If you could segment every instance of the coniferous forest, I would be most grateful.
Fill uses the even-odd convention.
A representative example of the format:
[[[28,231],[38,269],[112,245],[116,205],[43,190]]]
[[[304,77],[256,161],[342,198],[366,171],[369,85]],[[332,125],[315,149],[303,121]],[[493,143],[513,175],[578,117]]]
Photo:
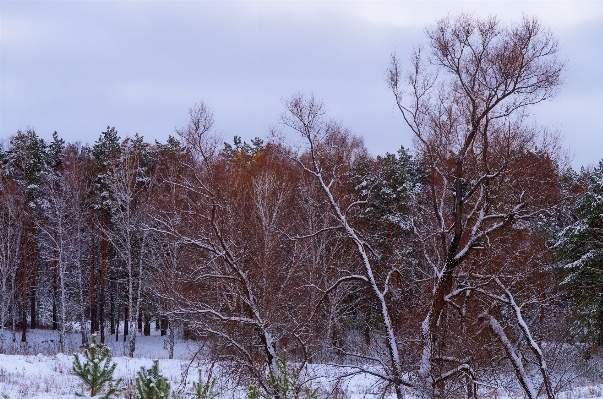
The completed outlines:
[[[58,331],[63,352],[67,332],[79,331],[84,347],[95,332],[100,343],[110,339],[126,340],[130,357],[136,350],[136,336],[158,328],[173,341],[174,330],[206,344],[211,357],[270,395],[281,398],[276,380],[283,372],[283,358],[299,371],[312,362],[340,366],[347,374],[366,373],[377,378],[400,399],[407,387],[427,397],[476,397],[480,386],[497,383],[502,370],[520,386],[528,398],[553,398],[569,377],[577,375],[603,343],[603,164],[578,171],[571,169],[557,135],[533,123],[530,113],[536,104],[554,98],[561,88],[565,65],[553,34],[532,17],[507,26],[495,19],[461,15],[440,20],[426,31],[426,45],[409,56],[392,54],[385,81],[415,145],[374,156],[346,125],[330,118],[323,103],[312,95],[296,94],[283,101],[283,109],[270,136],[245,142],[238,136],[226,143],[216,132],[210,105],[200,102],[190,109],[188,119],[164,142],[147,142],[143,136],[123,137],[109,125],[93,144],[67,143],[56,132],[46,141],[33,130],[19,131],[4,141],[0,154],[0,326],[14,342],[27,342],[30,329],[49,328]],[[0,341],[0,353],[11,343]]]

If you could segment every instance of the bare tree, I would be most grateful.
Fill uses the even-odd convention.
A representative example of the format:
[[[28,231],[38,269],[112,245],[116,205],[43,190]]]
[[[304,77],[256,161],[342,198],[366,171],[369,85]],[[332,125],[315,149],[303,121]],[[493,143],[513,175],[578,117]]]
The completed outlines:
[[[427,31],[431,56],[427,63],[422,48],[417,49],[411,59],[410,73],[403,75],[398,58],[393,54],[387,79],[403,118],[415,137],[419,154],[428,169],[429,180],[423,220],[417,220],[416,229],[425,244],[426,259],[433,268],[433,295],[422,325],[423,351],[419,374],[437,396],[443,394],[445,380],[461,373],[470,367],[460,358],[440,367],[447,358],[443,319],[453,297],[470,292],[477,287],[467,280],[467,266],[479,261],[478,253],[485,250],[493,251],[507,245],[509,236],[503,233],[538,215],[553,204],[530,185],[534,181],[520,177],[532,173],[532,178],[551,182],[551,177],[541,163],[556,155],[543,153],[535,163],[521,162],[526,154],[538,153],[536,132],[525,127],[528,107],[553,97],[559,88],[564,64],[557,59],[558,45],[551,32],[543,28],[536,19],[525,17],[517,24],[505,27],[494,17],[482,19],[466,14],[443,19]],[[502,344],[507,346],[499,328],[492,327]],[[509,351],[509,356],[519,375],[520,366]],[[547,381],[546,370],[541,367],[543,378]],[[529,398],[534,393],[524,386]],[[460,281],[469,286],[458,289]],[[553,397],[547,385],[547,397]]]
[[[404,387],[412,387],[416,385],[406,377],[399,350],[400,341],[404,338],[397,336],[392,319],[389,303],[391,277],[400,271],[395,267],[391,267],[382,275],[377,274],[374,265],[374,252],[363,236],[350,222],[351,216],[364,201],[360,199],[346,198],[342,193],[342,186],[356,157],[362,155],[363,147],[357,139],[353,139],[348,132],[337,124],[327,121],[323,104],[313,98],[296,95],[285,103],[286,111],[281,118],[282,123],[300,134],[307,141],[307,152],[296,159],[302,169],[316,180],[331,209],[333,225],[322,229],[322,232],[334,229],[342,229],[348,239],[352,242],[362,268],[356,273],[346,273],[324,289],[325,294],[329,294],[343,284],[351,282],[360,282],[368,285],[372,293],[372,297],[377,301],[382,321],[388,355],[386,359],[371,359],[358,353],[350,353],[350,355],[375,361],[381,366],[381,370],[374,370],[366,367],[356,366],[357,371],[377,376],[394,387],[398,398],[404,397]],[[320,230],[311,234],[319,234]]]
[[[228,154],[218,154],[212,146],[215,140],[208,136],[211,125],[204,125],[194,120],[180,132],[189,155],[176,168],[165,172],[160,190],[165,193],[159,202],[153,231],[171,239],[165,244],[166,251],[178,266],[166,272],[179,289],[166,288],[174,316],[186,319],[198,335],[210,337],[215,355],[239,374],[254,379],[261,389],[277,397],[282,397],[281,388],[273,382],[281,377],[283,355],[297,360],[296,372],[303,369],[308,356],[307,349],[311,333],[308,324],[313,307],[304,289],[312,280],[304,265],[304,243],[289,239],[283,232],[294,232],[297,220],[296,184],[298,174],[295,168],[270,145],[262,148],[258,140],[256,147],[244,146]],[[193,119],[208,120],[207,108],[196,106],[206,112],[200,116],[193,112]]]

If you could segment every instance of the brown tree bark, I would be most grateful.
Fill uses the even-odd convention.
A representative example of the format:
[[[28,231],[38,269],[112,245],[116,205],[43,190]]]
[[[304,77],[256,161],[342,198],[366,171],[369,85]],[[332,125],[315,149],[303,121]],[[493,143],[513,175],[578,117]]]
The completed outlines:
[[[128,306],[126,306],[124,312],[124,330],[123,332],[124,338],[123,342],[126,342],[127,337],[129,333],[129,314],[130,310]]]
[[[163,316],[161,318],[160,335],[163,336],[167,335],[167,332],[169,325],[167,317]]]
[[[150,316],[147,312],[144,317],[144,336],[150,336],[151,325],[150,322]]]

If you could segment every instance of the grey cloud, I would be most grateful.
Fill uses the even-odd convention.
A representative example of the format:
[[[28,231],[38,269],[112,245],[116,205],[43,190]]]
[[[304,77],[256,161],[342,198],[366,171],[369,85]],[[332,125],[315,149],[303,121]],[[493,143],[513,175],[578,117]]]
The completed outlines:
[[[541,11],[544,22],[551,24],[561,43],[563,56],[570,60],[566,83],[558,100],[538,110],[539,123],[562,127],[570,147],[576,150],[575,165],[597,162],[603,156],[589,144],[602,136],[594,109],[600,107],[603,84],[600,72],[603,53],[599,37],[603,37],[599,3],[586,2],[564,20],[559,13],[568,9],[569,3],[536,6],[530,2],[492,2],[488,5],[470,2],[235,2],[25,2],[1,1],[0,136],[5,138],[30,125],[46,138],[55,130],[68,140],[95,141],[108,124],[117,128],[121,135],[140,133],[149,139],[165,140],[175,127],[185,122],[188,108],[202,98],[214,112],[217,127],[227,139],[239,134],[247,139],[266,135],[270,126],[276,124],[282,108],[280,100],[298,92],[313,93],[326,102],[331,115],[363,137],[372,153],[394,152],[401,144],[408,146],[411,141],[383,81],[389,53],[395,50],[405,60],[413,45],[424,41],[423,28],[448,13],[461,9],[499,15],[502,19],[519,15],[523,6],[528,14]]]

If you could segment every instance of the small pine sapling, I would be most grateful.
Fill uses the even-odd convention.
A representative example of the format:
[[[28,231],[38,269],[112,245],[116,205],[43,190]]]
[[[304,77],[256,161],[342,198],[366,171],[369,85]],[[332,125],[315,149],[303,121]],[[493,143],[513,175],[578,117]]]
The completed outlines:
[[[211,371],[207,381],[204,381],[202,374],[202,370],[200,368],[198,371],[199,374],[198,383],[193,382],[193,397],[196,399],[214,399],[220,396],[218,392],[214,392],[214,388],[216,380],[215,378],[212,378]]]
[[[97,343],[96,339],[96,335],[92,335],[90,347],[84,351],[83,356],[86,361],[82,363],[77,353],[74,356],[74,361],[71,372],[82,380],[89,391],[90,389],[90,396],[93,397],[105,392],[101,399],[109,399],[114,397],[121,392],[120,386],[122,379],[115,380],[113,375],[116,367],[116,363],[111,363],[112,357],[109,348],[102,344]],[[77,396],[84,396],[78,393]]]
[[[271,373],[269,380],[270,385],[278,392],[280,393],[282,398],[291,399],[316,399],[318,391],[317,388],[313,390],[303,387],[299,380],[299,376],[302,370],[292,370],[289,366],[287,356],[287,352],[284,352],[282,358],[277,361],[279,376],[276,376]]]
[[[247,399],[262,399],[262,395],[261,392],[257,386],[251,385],[248,390],[247,395]]]
[[[158,360],[154,360],[152,368],[144,368],[143,366],[137,374],[136,383],[136,388],[137,392],[136,399],[169,399],[174,396],[171,393],[170,385],[167,379],[159,373]]]
[[[312,390],[303,386],[299,380],[299,375],[302,370],[293,370],[289,367],[287,357],[286,351],[281,359],[277,360],[278,376],[271,372],[268,379],[268,383],[274,393],[262,392],[257,386],[250,386],[247,393],[247,399],[274,399],[278,397],[282,399],[316,399],[318,394],[318,388]]]

